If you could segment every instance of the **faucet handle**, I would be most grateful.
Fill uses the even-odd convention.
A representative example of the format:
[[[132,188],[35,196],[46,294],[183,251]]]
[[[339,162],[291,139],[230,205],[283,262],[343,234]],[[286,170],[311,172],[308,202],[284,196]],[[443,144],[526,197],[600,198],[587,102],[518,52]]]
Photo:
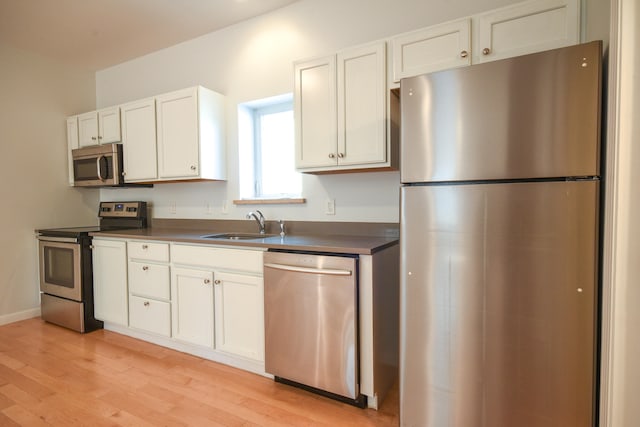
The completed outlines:
[[[285,224],[283,220],[279,219],[277,221],[280,227],[280,236],[283,237],[285,236]]]

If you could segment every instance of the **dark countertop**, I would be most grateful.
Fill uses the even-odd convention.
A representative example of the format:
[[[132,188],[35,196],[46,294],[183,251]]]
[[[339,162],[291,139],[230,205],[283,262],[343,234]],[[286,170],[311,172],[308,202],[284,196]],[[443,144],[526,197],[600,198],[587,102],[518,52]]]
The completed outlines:
[[[187,229],[152,227],[152,228],[123,230],[104,231],[89,233],[93,236],[130,239],[153,240],[197,244],[206,244],[239,248],[246,247],[270,248],[277,249],[369,255],[388,247],[398,244],[398,236],[369,236],[294,234],[282,237],[275,235],[263,238],[247,240],[208,239],[201,236],[215,234],[209,229]],[[227,230],[232,233],[237,230]]]

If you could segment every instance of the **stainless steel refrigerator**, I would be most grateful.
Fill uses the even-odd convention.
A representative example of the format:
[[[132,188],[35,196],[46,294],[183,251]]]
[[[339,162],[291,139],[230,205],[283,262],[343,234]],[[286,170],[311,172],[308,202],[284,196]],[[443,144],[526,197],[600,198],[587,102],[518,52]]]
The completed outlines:
[[[409,78],[401,80],[401,307],[400,419],[402,426],[431,427],[591,426],[595,423],[597,358],[600,161],[601,42],[595,42],[504,60]]]

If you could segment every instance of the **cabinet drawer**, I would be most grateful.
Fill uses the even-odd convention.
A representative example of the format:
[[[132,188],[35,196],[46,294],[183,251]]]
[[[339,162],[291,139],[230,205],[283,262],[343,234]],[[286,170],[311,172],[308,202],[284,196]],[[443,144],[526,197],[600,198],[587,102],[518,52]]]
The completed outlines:
[[[130,327],[150,332],[169,337],[171,329],[170,320],[170,303],[158,301],[151,299],[131,296],[129,302],[129,321]]]
[[[166,243],[160,243],[129,241],[127,245],[129,258],[157,261],[158,262],[169,262],[169,245]]]
[[[172,254],[171,259],[173,263],[177,264],[206,267],[257,273],[262,274],[263,269],[262,262],[263,252],[255,250],[245,250],[183,245],[172,245]]]
[[[128,277],[129,283],[129,289],[132,294],[153,298],[168,300],[170,299],[170,279],[169,266],[133,261],[129,261]]]

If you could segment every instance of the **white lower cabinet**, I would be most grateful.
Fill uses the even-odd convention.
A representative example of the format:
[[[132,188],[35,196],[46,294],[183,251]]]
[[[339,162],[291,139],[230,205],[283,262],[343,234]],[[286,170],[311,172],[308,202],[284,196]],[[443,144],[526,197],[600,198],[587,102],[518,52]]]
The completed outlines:
[[[209,271],[173,267],[172,272],[171,288],[172,300],[172,311],[173,325],[172,330],[174,338],[188,343],[208,347],[213,347],[214,339],[214,308],[213,285],[213,273]]]
[[[214,281],[215,293],[215,346],[219,350],[260,361],[264,361],[264,341],[263,278],[242,274],[216,272]]]
[[[100,320],[126,326],[128,322],[127,261],[127,250],[125,241],[93,238],[92,242],[94,305],[95,317]]]
[[[171,335],[171,321],[170,304],[167,302],[159,301],[154,299],[135,296],[131,295],[129,301],[129,323],[130,327],[168,337]]]

